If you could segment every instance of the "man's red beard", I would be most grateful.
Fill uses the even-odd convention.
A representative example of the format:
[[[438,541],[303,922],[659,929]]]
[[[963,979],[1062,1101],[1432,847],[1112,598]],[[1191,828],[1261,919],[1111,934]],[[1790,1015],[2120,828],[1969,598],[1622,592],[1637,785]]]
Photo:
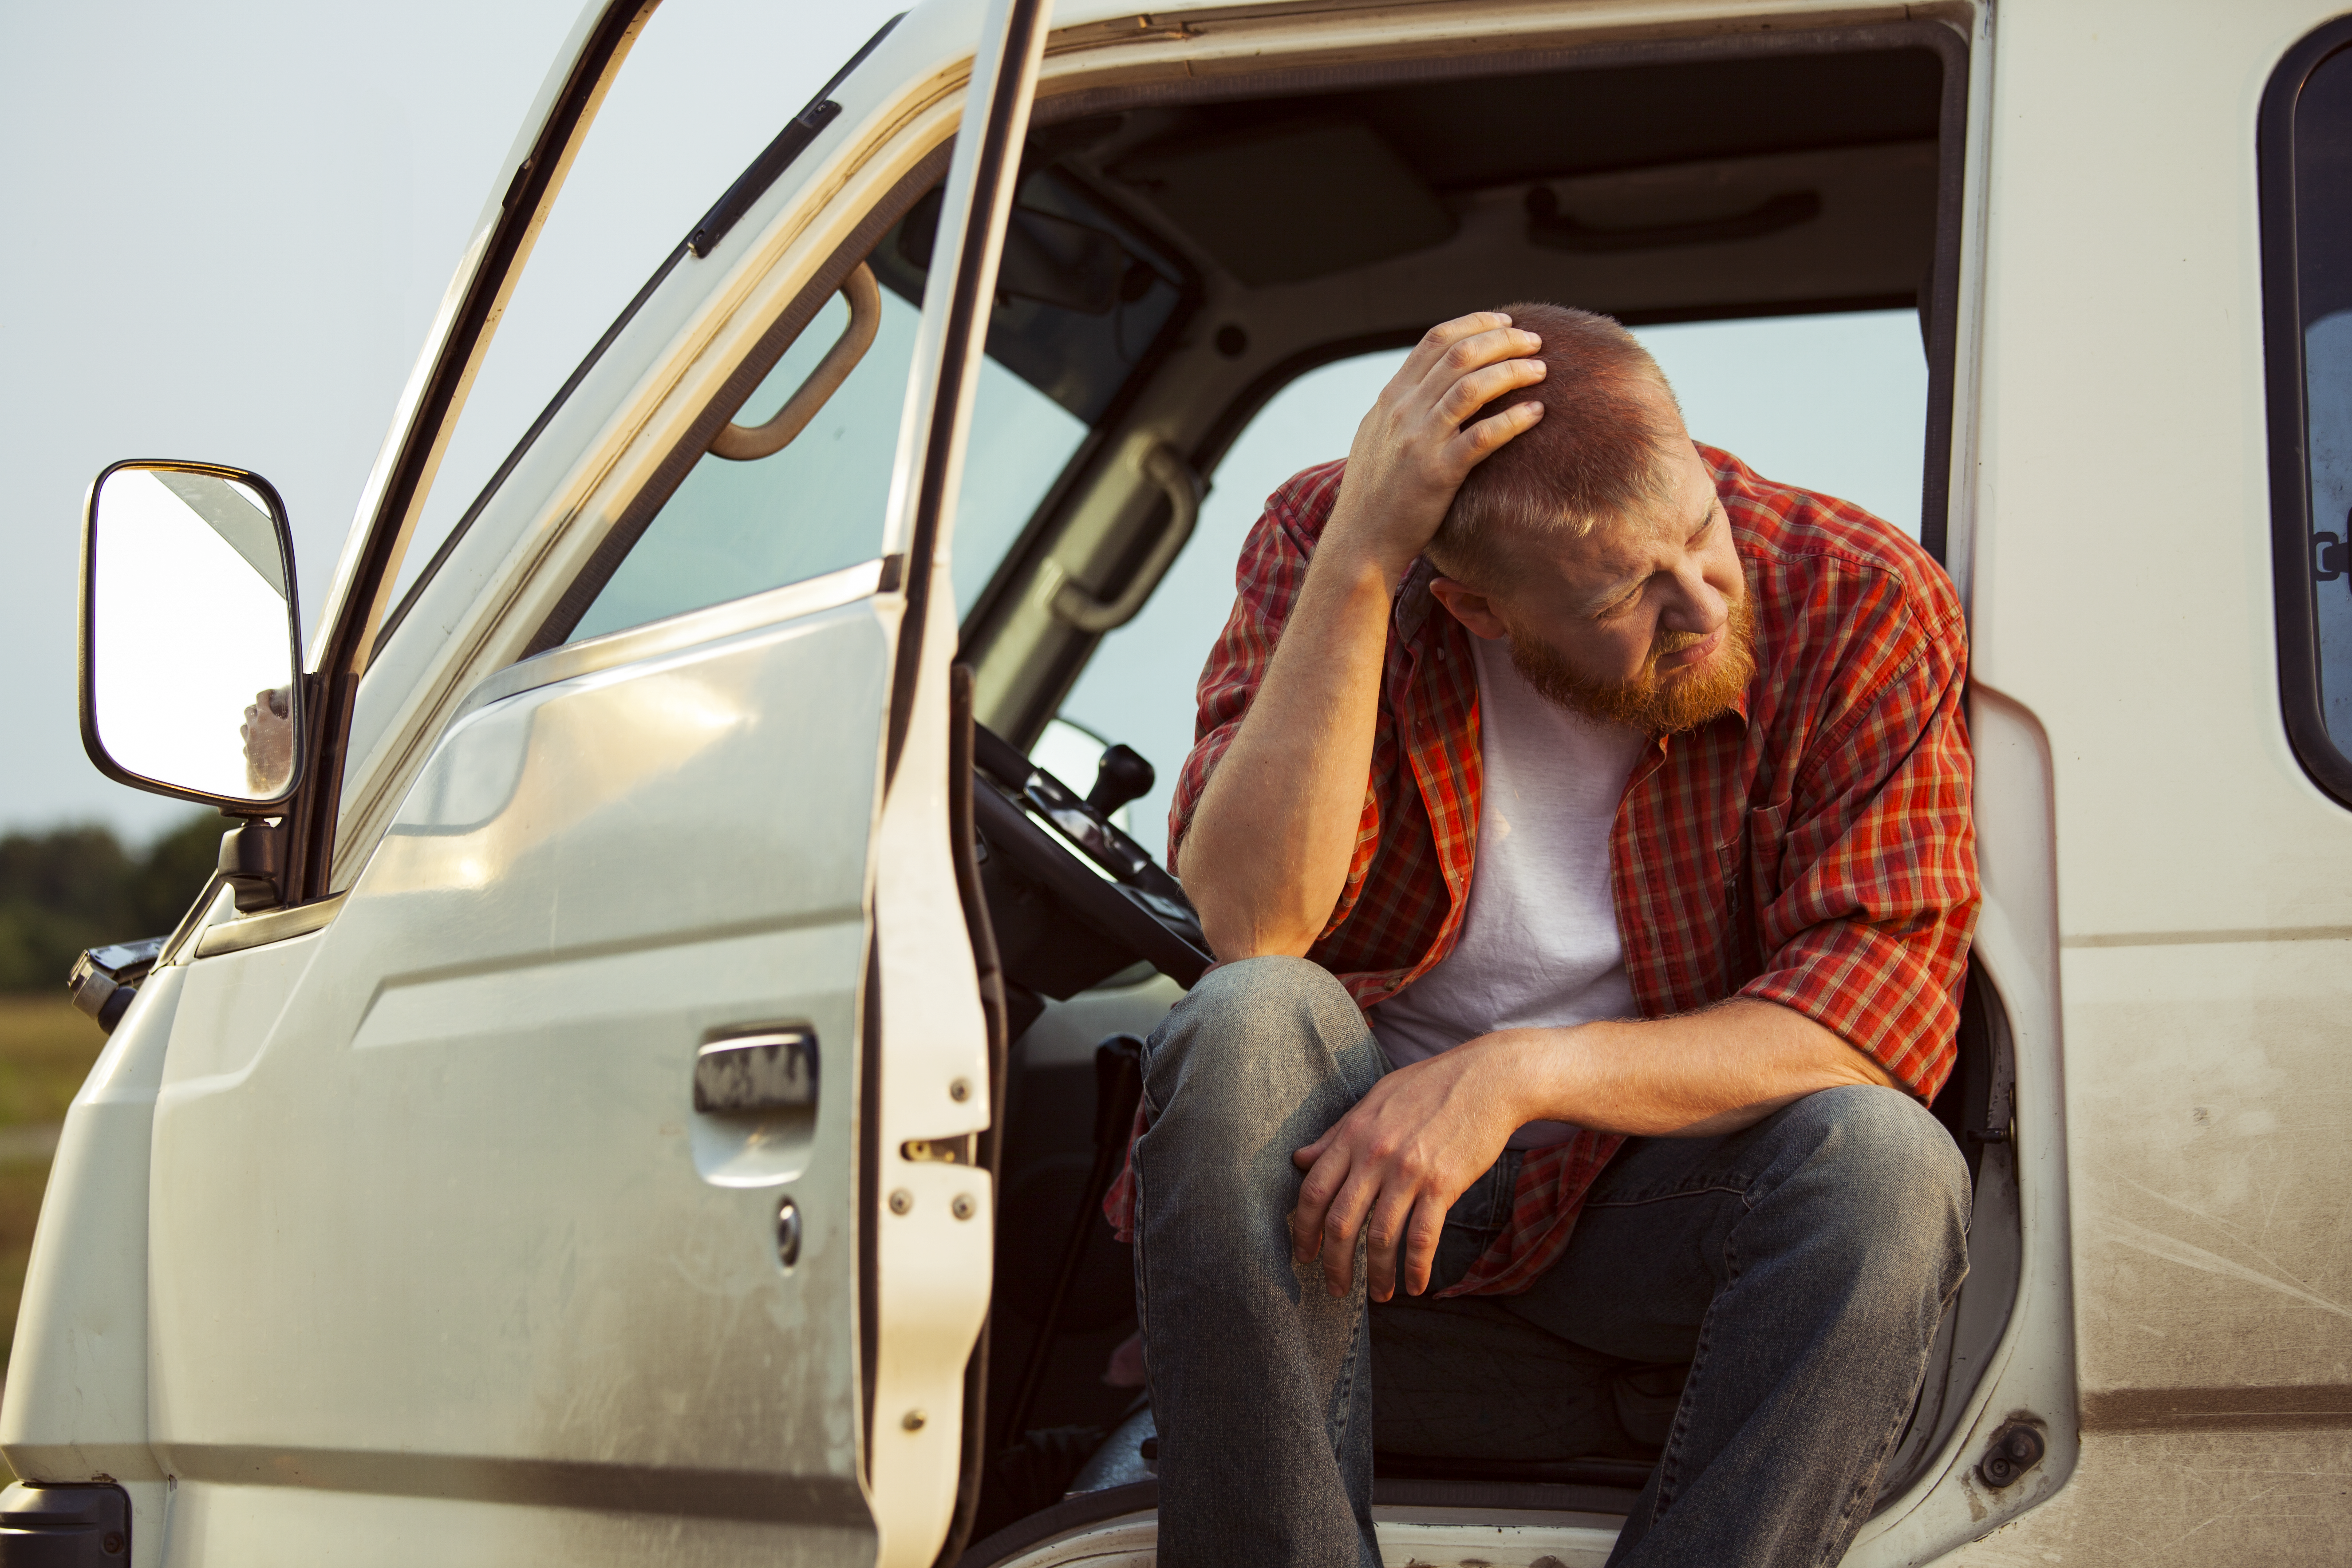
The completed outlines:
[[[1509,644],[1513,665],[1540,696],[1583,716],[1656,737],[1692,730],[1730,710],[1746,689],[1755,673],[1753,605],[1746,595],[1729,604],[1723,644],[1710,658],[1696,666],[1660,672],[1657,660],[1705,639],[1703,634],[1674,633],[1663,635],[1640,674],[1622,681],[1598,680],[1575,668],[1553,648],[1511,629]]]

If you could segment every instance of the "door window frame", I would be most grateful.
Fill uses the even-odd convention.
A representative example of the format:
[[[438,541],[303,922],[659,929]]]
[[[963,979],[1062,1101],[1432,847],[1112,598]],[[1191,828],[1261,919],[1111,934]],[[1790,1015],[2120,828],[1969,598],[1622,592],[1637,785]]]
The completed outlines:
[[[841,107],[832,96],[882,44],[907,13],[893,16],[839,68],[734,181],[693,228],[667,255],[578,363],[437,545],[434,554],[388,612],[372,642],[370,656],[388,643],[472,525],[577,389],[671,273],[689,255],[698,258],[709,255],[756,203],[838,117]],[[534,640],[530,651],[539,652],[543,645]]]
[[[426,486],[451,427],[578,142],[585,134],[606,89],[658,0],[613,0],[590,26],[504,196],[471,275],[404,408],[405,420],[369,488],[367,522],[340,565],[327,606],[332,618],[316,643],[318,657],[306,679],[308,775],[285,820],[284,897],[289,907],[330,895],[350,727],[363,664],[407,533],[423,509]]]
[[[2352,16],[2318,27],[2285,52],[2266,86],[2259,110],[2256,134],[2265,391],[2278,669],[2282,714],[2292,751],[2307,775],[2337,804],[2352,807],[2352,760],[2329,733],[2326,721],[2312,540],[2315,522],[2309,468],[2308,404],[2297,238],[2294,121],[2303,89],[2320,65],[2352,47]]]

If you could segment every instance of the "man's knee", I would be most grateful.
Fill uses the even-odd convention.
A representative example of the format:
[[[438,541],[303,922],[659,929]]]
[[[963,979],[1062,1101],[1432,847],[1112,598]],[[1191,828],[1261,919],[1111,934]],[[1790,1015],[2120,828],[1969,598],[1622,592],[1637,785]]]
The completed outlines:
[[[1153,1112],[1153,1146],[1192,1155],[1234,1173],[1265,1164],[1265,1179],[1278,1187],[1297,1183],[1287,1154],[1319,1135],[1375,1082],[1385,1062],[1352,1000],[1328,972],[1303,960],[1276,957],[1247,960],[1220,967],[1203,977],[1155,1031],[1146,1048],[1146,1091]]]
[[[1325,1023],[1335,1017],[1360,1016],[1346,991],[1327,969],[1304,958],[1265,955],[1222,964],[1207,972],[1171,1009],[1170,1023],[1181,1020],[1208,1032],[1229,1036]]]
[[[1255,1081],[1320,1054],[1312,1048],[1318,1043],[1343,1049],[1364,1026],[1352,999],[1327,970],[1304,959],[1273,956],[1239,961],[1211,970],[1177,1003],[1151,1037],[1150,1058],[1151,1075],[1171,1089],[1184,1079],[1235,1084]]]
[[[1946,1129],[1911,1096],[1893,1089],[1854,1086],[1822,1090],[1797,1102],[1782,1113],[1782,1134],[1801,1147],[1824,1200],[1824,1222],[1849,1232],[1856,1243],[1885,1262],[1909,1255],[1919,1267],[1934,1269],[1962,1256],[1972,1195],[1966,1163]]]

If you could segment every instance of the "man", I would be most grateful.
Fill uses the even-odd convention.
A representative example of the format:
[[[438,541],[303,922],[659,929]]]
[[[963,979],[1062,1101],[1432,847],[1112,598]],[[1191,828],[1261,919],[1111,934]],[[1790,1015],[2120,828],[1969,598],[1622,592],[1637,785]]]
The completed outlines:
[[[1978,902],[1962,708],[1966,633],[1950,584],[1919,548],[1858,508],[1765,479],[1690,438],[1656,364],[1615,321],[1552,306],[1514,306],[1433,329],[1363,421],[1346,462],[1307,470],[1276,493],[1243,551],[1237,604],[1201,681],[1200,738],[1179,783],[1171,852],[1221,963],[1156,1031],[1146,1058],[1145,1131],[1113,1204],[1131,1206],[1158,1447],[1162,1564],[1378,1564],[1369,1510],[1372,1452],[1462,1458],[1657,1457],[1613,1563],[1834,1563],[1868,1512],[1918,1387],[1939,1315],[1965,1273],[1966,1165],[1925,1106],[1950,1070],[1965,955]]]

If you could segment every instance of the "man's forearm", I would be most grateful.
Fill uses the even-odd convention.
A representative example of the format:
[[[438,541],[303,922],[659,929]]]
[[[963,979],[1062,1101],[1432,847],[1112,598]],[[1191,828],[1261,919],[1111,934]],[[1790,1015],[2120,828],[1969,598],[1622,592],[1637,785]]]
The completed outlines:
[[[1339,490],[1272,658],[1243,721],[1195,807],[1178,867],[1213,952],[1225,962],[1259,955],[1304,955],[1328,921],[1345,883],[1370,770],[1391,591],[1434,534],[1466,473],[1487,455],[1541,418],[1542,405],[1528,400],[1475,422],[1470,416],[1505,393],[1543,380],[1545,362],[1523,357],[1541,342],[1498,314],[1482,312],[1437,325],[1412,352],[1358,427]]]
[[[1603,1021],[1563,1029],[1510,1030],[1483,1037],[1511,1056],[1523,1077],[1526,1120],[1549,1120],[1638,1136],[1718,1136],[1740,1130],[1806,1095],[1836,1086],[1894,1083],[1883,1067],[1834,1033],[1793,1009],[1761,1000],[1736,999],[1702,1012],[1665,1019]]]
[[[1271,954],[1304,955],[1326,922],[1345,883],[1370,769],[1392,582],[1383,563],[1335,551],[1315,557],[1274,658],[1244,719],[1196,807],[1181,858],[1184,882],[1215,955],[1224,961]]]

